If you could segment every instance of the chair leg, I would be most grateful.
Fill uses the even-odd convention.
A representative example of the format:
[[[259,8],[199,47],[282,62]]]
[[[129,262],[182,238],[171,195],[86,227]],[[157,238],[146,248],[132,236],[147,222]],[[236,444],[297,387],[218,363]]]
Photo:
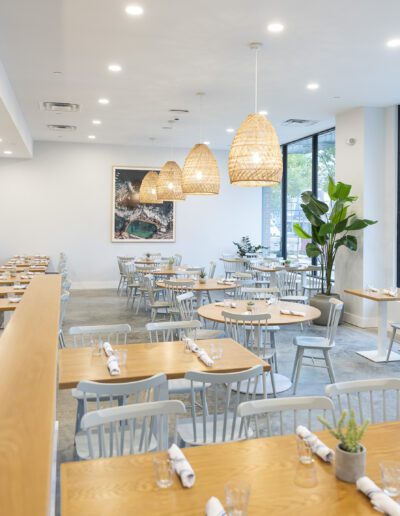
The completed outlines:
[[[304,351],[304,349],[300,349],[299,352],[298,362],[294,380],[293,391],[294,396],[296,393],[298,382],[299,380],[302,363]]]
[[[300,351],[299,347],[296,347],[296,353],[293,368],[291,377],[291,381],[293,384],[295,375],[297,369],[299,354]]]
[[[75,436],[80,430],[80,426],[81,420],[84,414],[83,415],[84,407],[83,400],[79,399],[78,398],[77,402],[76,422],[75,423]]]
[[[273,331],[271,332],[270,333],[270,340],[271,348],[274,349],[275,353],[274,358],[274,368],[276,373],[278,373],[278,362],[277,358],[276,347],[275,332]]]
[[[329,354],[329,350],[324,350],[324,355],[325,361],[327,365],[329,375],[331,383],[335,383],[336,381],[332,364],[330,358]]]
[[[395,328],[393,328],[392,336],[389,344],[388,351],[386,359],[386,362],[390,361],[389,360],[392,349],[396,334],[397,329]]]
[[[273,394],[273,397],[276,398],[276,390],[275,383],[274,372],[273,367],[271,367],[270,374],[271,378],[271,382]]]
[[[210,291],[207,291],[207,295],[209,303],[211,304],[212,302]]]
[[[121,275],[120,278],[117,290],[117,293],[119,296],[120,292],[120,291],[122,283],[123,278]]]

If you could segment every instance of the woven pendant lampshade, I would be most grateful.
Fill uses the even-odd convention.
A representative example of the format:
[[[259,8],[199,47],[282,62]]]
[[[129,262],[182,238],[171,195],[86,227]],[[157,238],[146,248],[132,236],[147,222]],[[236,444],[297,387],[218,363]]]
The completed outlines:
[[[178,164],[174,161],[167,161],[162,168],[158,177],[157,196],[159,200],[166,201],[185,200],[186,196],[182,193],[182,172]]]
[[[281,182],[282,176],[282,156],[280,146],[276,132],[271,123],[262,114],[253,114],[248,116],[239,128],[235,136],[230,150],[228,163],[229,175],[231,184],[245,187],[258,186],[272,186]]]
[[[142,203],[160,204],[164,201],[158,200],[157,193],[158,173],[154,171],[149,171],[143,179],[141,185],[139,193],[139,202]]]
[[[220,185],[220,179],[217,161],[207,145],[203,144],[196,144],[191,150],[187,156],[183,167],[182,182],[182,189],[185,194],[202,195],[214,195],[219,193]]]

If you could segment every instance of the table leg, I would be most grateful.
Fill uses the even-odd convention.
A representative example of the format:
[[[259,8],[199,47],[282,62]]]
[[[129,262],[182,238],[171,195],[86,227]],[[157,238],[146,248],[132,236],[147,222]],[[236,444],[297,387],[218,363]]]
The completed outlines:
[[[386,360],[387,350],[388,346],[387,329],[388,318],[387,317],[387,309],[388,305],[386,301],[378,302],[378,312],[379,312],[377,345],[377,349],[372,351],[361,351],[356,353],[367,358],[372,361],[377,362],[385,362]],[[392,352],[390,357],[390,361],[396,361],[400,360],[400,355],[394,352]]]
[[[197,308],[200,308],[202,305],[202,301],[203,291],[199,290],[195,291],[196,300],[197,304]]]
[[[270,275],[270,287],[277,287],[277,279],[276,272],[271,272]]]

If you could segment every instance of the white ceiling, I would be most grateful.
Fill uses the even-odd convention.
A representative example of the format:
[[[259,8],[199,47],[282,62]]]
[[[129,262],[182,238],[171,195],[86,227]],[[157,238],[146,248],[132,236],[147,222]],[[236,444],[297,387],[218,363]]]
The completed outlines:
[[[385,45],[387,39],[400,36],[400,0],[301,0],[131,0],[14,0],[0,2],[0,55],[34,140],[58,140],[58,135],[48,130],[45,124],[54,123],[77,124],[77,133],[62,136],[63,141],[88,142],[88,134],[95,134],[97,143],[151,145],[150,138],[155,138],[154,145],[190,147],[199,140],[199,100],[195,92],[205,91],[203,114],[203,140],[210,140],[212,148],[228,149],[233,135],[225,132],[227,127],[236,128],[254,108],[254,54],[246,47],[251,40],[264,43],[259,60],[260,80],[259,109],[267,109],[282,141],[288,141],[333,125],[335,113],[357,106],[383,106],[400,103],[400,49],[388,49]],[[71,101],[81,104],[81,113],[57,115],[39,110],[40,101]],[[303,129],[282,127],[281,122],[288,118],[304,118],[321,121],[318,125]],[[182,116],[171,131],[161,129],[171,117],[169,108],[189,108],[190,114]],[[137,3],[145,9],[144,15],[137,18],[128,17],[123,10],[128,3]],[[286,28],[281,34],[270,34],[266,29],[267,23],[281,21]],[[107,64],[118,62],[124,69],[119,75],[108,72]],[[322,86],[316,91],[308,91],[305,86],[310,82],[318,82]],[[109,97],[110,105],[102,106],[96,102],[99,97]],[[91,123],[92,118],[102,119],[102,125],[94,127]]]

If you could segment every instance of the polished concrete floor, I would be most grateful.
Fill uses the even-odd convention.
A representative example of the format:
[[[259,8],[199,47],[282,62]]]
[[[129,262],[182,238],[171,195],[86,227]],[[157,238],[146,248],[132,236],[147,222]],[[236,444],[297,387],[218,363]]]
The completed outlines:
[[[127,306],[126,297],[121,297],[113,290],[84,290],[72,291],[64,322],[64,333],[67,346],[71,344],[71,339],[68,335],[68,330],[70,326],[123,323],[129,323],[132,328],[132,333],[129,337],[129,342],[134,343],[147,341],[145,325],[149,320],[149,314],[142,309],[137,315]],[[338,330],[335,347],[332,351],[332,359],[336,375],[337,381],[341,381],[379,377],[398,377],[400,370],[400,362],[378,364],[370,361],[356,354],[356,350],[363,350],[374,349],[376,335],[374,331],[363,330],[349,325],[341,325]],[[73,460],[73,447],[76,404],[68,390],[58,392],[57,417],[60,425],[59,430],[58,463]],[[293,337],[301,333],[301,329],[297,324],[282,328],[277,337],[277,347],[279,370],[281,374],[290,376],[293,365],[294,355]],[[327,373],[324,369],[308,368],[303,368],[297,395],[320,395],[324,393],[324,388],[329,381]],[[322,327],[314,326],[305,326],[302,334],[323,335],[326,330]],[[292,391],[288,390],[278,396],[292,396]]]

